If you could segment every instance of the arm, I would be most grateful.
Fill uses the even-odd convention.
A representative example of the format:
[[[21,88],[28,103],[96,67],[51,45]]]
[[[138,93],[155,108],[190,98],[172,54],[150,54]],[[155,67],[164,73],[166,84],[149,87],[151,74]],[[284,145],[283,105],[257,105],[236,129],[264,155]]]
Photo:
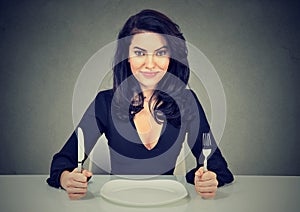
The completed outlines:
[[[105,123],[106,113],[106,103],[104,97],[99,93],[95,100],[91,104],[83,116],[79,124],[78,124],[82,129],[84,133],[86,159],[88,155],[92,149],[100,135],[104,132],[105,127],[103,123]],[[60,151],[54,155],[51,165],[50,172],[50,177],[46,180],[49,185],[57,188],[62,187],[61,182],[61,176],[63,172],[67,173],[64,171],[73,172],[77,165],[77,154],[78,142],[76,133],[77,127],[66,143]]]
[[[186,174],[186,181],[192,184],[195,184],[195,174],[202,176],[203,172],[199,170],[203,163],[204,158],[202,154],[201,156],[202,150],[202,134],[210,131],[210,127],[205,115],[204,111],[199,101],[194,93],[192,92],[196,102],[197,106],[197,110],[199,114],[199,119],[192,119],[189,124],[188,130],[188,143],[194,156],[195,156],[197,164],[195,168],[191,170]],[[211,136],[212,140],[213,148],[212,152],[208,160],[208,169],[212,174],[211,176],[215,175],[215,177],[218,183],[217,184],[219,187],[225,184],[233,181],[233,176],[229,169],[226,161],[222,155],[213,136]],[[200,121],[200,125],[198,129],[194,129],[193,126],[199,125],[199,123],[195,123],[196,121]]]

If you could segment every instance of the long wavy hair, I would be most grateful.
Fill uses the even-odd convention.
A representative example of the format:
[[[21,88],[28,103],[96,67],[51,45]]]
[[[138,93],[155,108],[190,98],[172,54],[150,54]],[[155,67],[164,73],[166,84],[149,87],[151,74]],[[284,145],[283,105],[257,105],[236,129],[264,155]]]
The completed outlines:
[[[129,48],[133,35],[144,32],[152,32],[161,34],[166,39],[168,47],[170,50],[170,61],[167,72],[158,84],[149,101],[149,105],[154,105],[153,108],[149,107],[153,116],[158,123],[161,123],[166,119],[175,125],[173,126],[180,127],[180,117],[183,110],[180,106],[184,99],[182,94],[185,89],[189,79],[190,74],[190,70],[188,66],[187,53],[188,53],[184,36],[183,36],[178,25],[165,15],[157,11],[146,9],[130,17],[119,32],[116,52],[114,57],[113,70],[114,105],[117,110],[117,116],[121,119],[132,117],[141,110],[143,109],[144,101],[144,97],[139,84],[137,80],[133,77],[128,59],[129,53]]]

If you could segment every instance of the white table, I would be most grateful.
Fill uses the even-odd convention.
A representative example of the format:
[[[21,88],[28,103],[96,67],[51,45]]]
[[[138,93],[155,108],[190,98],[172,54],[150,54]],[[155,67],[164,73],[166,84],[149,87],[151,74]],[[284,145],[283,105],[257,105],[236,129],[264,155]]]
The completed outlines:
[[[147,212],[161,212],[170,211],[174,212],[213,211],[248,212],[246,211],[257,212],[264,211],[268,212],[272,211],[281,212],[299,211],[300,207],[300,176],[275,176],[235,176],[235,181],[233,184],[219,188],[215,199],[211,200],[205,200],[196,194],[193,185],[185,183],[184,177],[178,177],[169,176],[169,178],[175,178],[182,183],[187,189],[189,194],[186,198],[174,203],[166,205],[153,207],[134,207],[124,206],[112,203],[104,199],[100,196],[99,192],[103,184],[108,181],[116,178],[115,176],[95,175],[89,184],[89,192],[84,199],[74,201],[69,200],[64,190],[49,187],[46,183],[47,175],[0,175],[0,186],[1,192],[0,197],[0,207],[2,212],[51,212],[69,211],[76,212],[98,212],[102,211],[111,212]]]

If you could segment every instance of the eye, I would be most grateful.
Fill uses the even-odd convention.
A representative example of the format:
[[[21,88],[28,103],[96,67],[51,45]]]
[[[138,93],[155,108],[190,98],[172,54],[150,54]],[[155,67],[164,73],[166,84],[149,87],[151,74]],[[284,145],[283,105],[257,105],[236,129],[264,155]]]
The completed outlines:
[[[160,50],[156,52],[156,56],[166,56],[168,53],[168,51],[166,50]]]
[[[137,50],[133,52],[135,53],[134,54],[137,56],[145,56],[145,53],[143,51]]]

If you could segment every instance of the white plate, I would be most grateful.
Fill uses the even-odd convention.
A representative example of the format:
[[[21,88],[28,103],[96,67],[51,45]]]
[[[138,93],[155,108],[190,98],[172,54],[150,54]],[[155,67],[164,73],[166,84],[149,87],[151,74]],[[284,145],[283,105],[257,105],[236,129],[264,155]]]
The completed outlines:
[[[187,192],[184,186],[180,183],[174,180],[126,180],[121,179],[117,180],[113,180],[106,183],[101,189],[100,193],[102,197],[116,203],[135,206],[150,206],[161,205],[171,203],[179,200],[187,196]]]

